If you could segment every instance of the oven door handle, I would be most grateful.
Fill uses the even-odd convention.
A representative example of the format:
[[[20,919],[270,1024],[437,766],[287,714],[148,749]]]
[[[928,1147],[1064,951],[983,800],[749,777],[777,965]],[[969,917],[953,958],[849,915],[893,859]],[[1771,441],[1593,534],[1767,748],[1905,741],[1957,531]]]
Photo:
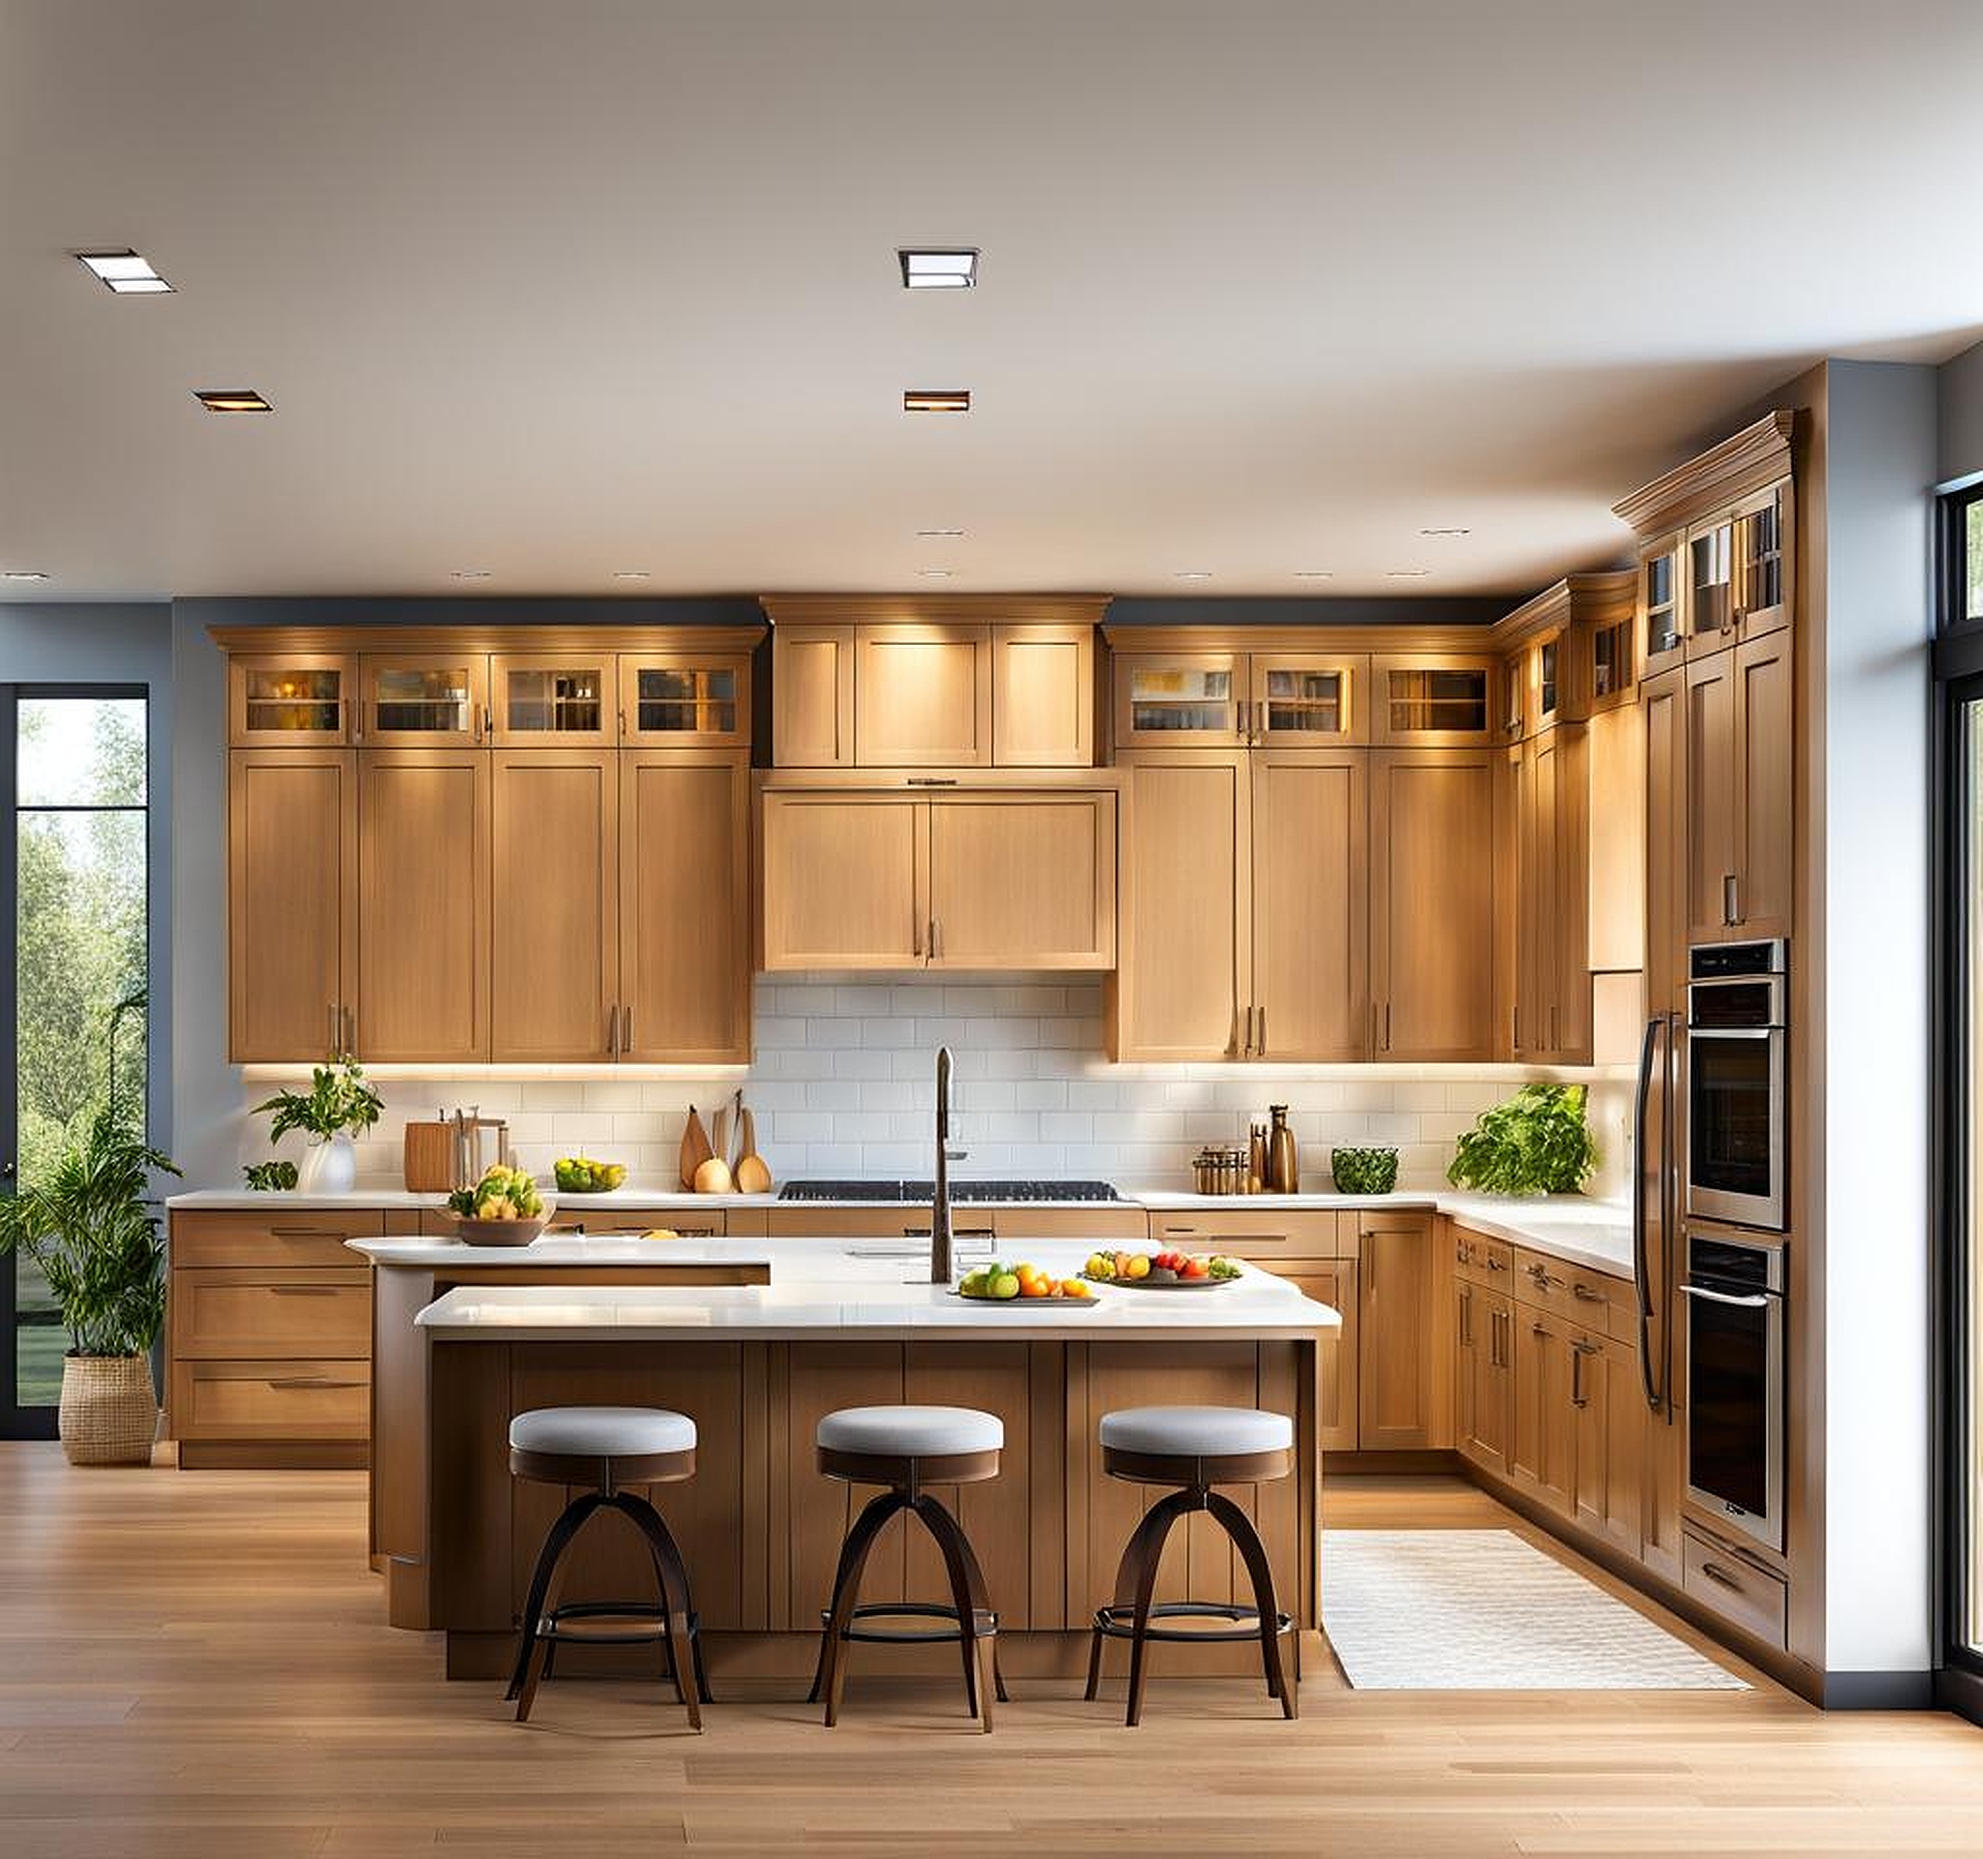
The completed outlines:
[[[1658,1412],[1661,1397],[1653,1376],[1650,1354],[1652,1307],[1649,1263],[1645,1165],[1648,1108],[1656,1056],[1666,1023],[1664,1014],[1648,1018],[1643,1039],[1634,1112],[1635,1129],[1634,1154],[1638,1172],[1634,1185],[1633,1212],[1633,1271],[1638,1315],[1639,1361],[1645,1398],[1649,1411]],[[1655,1184],[1664,1196],[1665,1159],[1663,1153],[1656,1167]]]
[[[1763,1293],[1736,1295],[1720,1292],[1690,1283],[1683,1283],[1679,1288],[1682,1295],[1723,1305],[1751,1309],[1768,1309],[1770,1302],[1769,1296]]]

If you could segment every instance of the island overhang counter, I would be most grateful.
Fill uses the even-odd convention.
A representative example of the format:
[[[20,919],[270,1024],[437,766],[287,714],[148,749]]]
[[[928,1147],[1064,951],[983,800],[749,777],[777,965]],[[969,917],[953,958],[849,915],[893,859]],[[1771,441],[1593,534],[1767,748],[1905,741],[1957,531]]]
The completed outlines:
[[[700,1435],[695,1479],[654,1492],[684,1550],[714,1675],[808,1680],[851,1495],[815,1469],[814,1429],[834,1408],[902,1402],[972,1406],[999,1415],[1006,1437],[998,1479],[939,1491],[976,1544],[1001,1622],[1001,1658],[1009,1675],[1079,1676],[1095,1607],[1107,1601],[1121,1547],[1156,1493],[1104,1476],[1096,1431],[1103,1413],[1139,1405],[1254,1406],[1290,1415],[1296,1430],[1295,1475],[1231,1493],[1257,1520],[1286,1608],[1306,1634],[1318,1626],[1321,1359],[1341,1319],[1285,1282],[1251,1269],[1225,1289],[1168,1293],[1105,1288],[1087,1305],[1042,1299],[987,1309],[918,1279],[922,1262],[907,1251],[833,1241],[658,1243],[644,1255],[646,1282],[591,1282],[614,1266],[572,1248],[563,1273],[548,1258],[530,1263],[531,1282],[502,1282],[444,1241],[365,1242],[377,1265],[379,1311],[394,1314],[401,1372],[380,1382],[375,1413],[374,1523],[393,1624],[444,1633],[448,1676],[493,1679],[506,1671],[531,1562],[564,1494],[510,1477],[506,1433],[514,1413],[555,1405],[657,1406],[691,1415]],[[1158,1598],[1243,1602],[1245,1577],[1210,1520],[1196,1515],[1175,1533]],[[575,1558],[569,1596],[634,1600],[648,1594],[652,1571],[632,1530],[589,1531]],[[944,1572],[931,1546],[895,1523],[874,1549],[870,1593],[925,1598],[944,1592]],[[1248,1671],[1247,1647],[1230,1644],[1165,1647],[1164,1671]],[[874,1662],[895,1671],[951,1669],[953,1647],[897,1647]],[[570,1669],[644,1669],[638,1648],[574,1648]],[[1042,1243],[1024,1253],[1058,1276],[1079,1270],[1083,1248]],[[425,1284],[437,1295],[410,1313],[403,1294]]]

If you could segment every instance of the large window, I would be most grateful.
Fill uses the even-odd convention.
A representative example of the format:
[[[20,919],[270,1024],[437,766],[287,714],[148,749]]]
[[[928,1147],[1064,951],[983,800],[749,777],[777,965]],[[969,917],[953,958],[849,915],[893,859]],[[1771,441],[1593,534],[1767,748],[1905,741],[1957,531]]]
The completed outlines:
[[[0,1077],[0,1191],[41,1178],[79,1121],[91,1115],[112,1095],[142,1125],[146,1104],[148,943],[147,704],[141,690],[0,686],[0,909],[11,950],[4,954],[13,1060]],[[14,1259],[0,1285],[1,1422],[9,1432],[44,1431],[59,1393],[64,1336],[44,1283],[30,1261]]]

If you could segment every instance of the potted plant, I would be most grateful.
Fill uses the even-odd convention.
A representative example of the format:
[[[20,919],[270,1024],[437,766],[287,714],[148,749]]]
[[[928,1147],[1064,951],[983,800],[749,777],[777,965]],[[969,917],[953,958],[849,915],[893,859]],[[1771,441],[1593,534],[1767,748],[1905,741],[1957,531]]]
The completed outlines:
[[[1514,1196],[1579,1193],[1600,1159],[1586,1122],[1587,1089],[1582,1085],[1534,1083],[1523,1086],[1511,1099],[1482,1113],[1471,1130],[1462,1135],[1447,1178],[1456,1186]]]
[[[180,1173],[167,1157],[146,1145],[111,1104],[100,1109],[43,1180],[0,1202],[0,1254],[23,1251],[40,1267],[70,1337],[60,1393],[59,1430],[67,1458],[74,1464],[148,1463],[158,1427],[158,1405],[149,1356],[164,1321],[164,1246],[157,1217],[147,1209],[148,1170]]]
[[[312,1139],[301,1166],[300,1185],[306,1192],[345,1193],[354,1188],[356,1167],[352,1138],[377,1124],[383,1108],[379,1094],[365,1081],[361,1066],[349,1058],[313,1068],[311,1089],[306,1093],[282,1091],[256,1107],[256,1114],[272,1112],[271,1139],[277,1141],[293,1131],[305,1131]]]

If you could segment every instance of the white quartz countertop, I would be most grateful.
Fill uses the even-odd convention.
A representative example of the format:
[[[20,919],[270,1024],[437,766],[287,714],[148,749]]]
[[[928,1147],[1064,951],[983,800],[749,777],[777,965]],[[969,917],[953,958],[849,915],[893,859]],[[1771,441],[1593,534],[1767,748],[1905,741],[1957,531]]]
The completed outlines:
[[[366,1186],[344,1193],[318,1194],[305,1191],[259,1191],[244,1189],[194,1190],[167,1197],[169,1209],[193,1211],[362,1211],[374,1209],[442,1210],[449,1196],[445,1193]],[[572,1214],[582,1207],[597,1207],[609,1213],[618,1209],[701,1207],[760,1207],[778,1204],[778,1194],[695,1194],[675,1184],[630,1182],[615,1190],[593,1193],[545,1192],[559,1213]]]
[[[791,1252],[773,1242],[711,1242],[699,1248],[732,1263],[770,1255],[771,1283],[759,1286],[673,1287],[520,1285],[462,1287],[448,1292],[421,1312],[417,1321],[435,1340],[564,1340],[583,1335],[606,1340],[688,1340],[728,1334],[767,1340],[833,1336],[895,1338],[966,1334],[1036,1340],[1213,1338],[1230,1335],[1312,1337],[1336,1332],[1342,1320],[1333,1308],[1306,1298],[1290,1283],[1250,1268],[1229,1285],[1201,1291],[1153,1291],[1104,1286],[1086,1303],[1039,1299],[992,1304],[963,1299],[916,1276],[921,1259],[875,1259],[863,1247],[800,1241]],[[1072,1275],[1088,1254],[1085,1248],[1064,1243],[1031,1247],[1026,1255],[1054,1275]]]

